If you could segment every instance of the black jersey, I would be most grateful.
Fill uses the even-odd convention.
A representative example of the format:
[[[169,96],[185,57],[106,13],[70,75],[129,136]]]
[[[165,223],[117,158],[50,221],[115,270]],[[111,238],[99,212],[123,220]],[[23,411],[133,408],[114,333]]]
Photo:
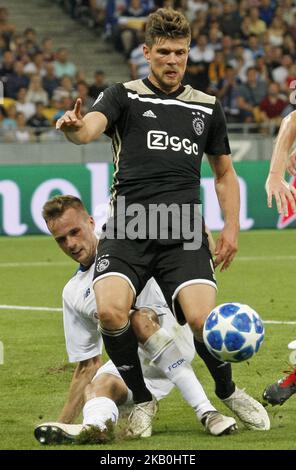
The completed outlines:
[[[114,176],[112,190],[112,202],[116,204],[116,196],[125,196],[126,205],[133,203],[147,204],[174,203],[180,204],[199,202],[200,168],[203,154],[220,155],[230,153],[224,114],[220,104],[215,97],[203,93],[187,85],[168,95],[154,86],[147,78],[111,86],[99,95],[91,110],[103,113],[109,122],[105,133],[111,137],[114,159]]]

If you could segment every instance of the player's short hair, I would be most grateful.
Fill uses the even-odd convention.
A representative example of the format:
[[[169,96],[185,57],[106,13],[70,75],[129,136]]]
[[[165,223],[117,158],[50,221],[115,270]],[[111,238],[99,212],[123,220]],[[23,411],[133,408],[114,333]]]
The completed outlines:
[[[62,216],[67,209],[72,208],[85,213],[88,217],[88,213],[84,205],[80,199],[74,196],[70,195],[58,195],[53,197],[44,204],[42,212],[42,215],[46,223],[50,221],[58,218]]]
[[[148,47],[152,47],[156,43],[158,39],[172,39],[187,38],[189,43],[191,38],[191,32],[190,25],[185,16],[179,11],[175,10],[171,8],[160,8],[154,12],[149,15],[148,20],[146,24],[145,42]]]

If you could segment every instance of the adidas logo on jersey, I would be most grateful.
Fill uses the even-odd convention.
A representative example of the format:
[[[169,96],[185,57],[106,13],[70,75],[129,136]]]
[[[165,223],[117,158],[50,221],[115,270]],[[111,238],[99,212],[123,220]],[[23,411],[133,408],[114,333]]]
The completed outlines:
[[[156,118],[158,117],[152,112],[154,111],[149,110],[143,113],[144,118],[145,117],[149,117]]]

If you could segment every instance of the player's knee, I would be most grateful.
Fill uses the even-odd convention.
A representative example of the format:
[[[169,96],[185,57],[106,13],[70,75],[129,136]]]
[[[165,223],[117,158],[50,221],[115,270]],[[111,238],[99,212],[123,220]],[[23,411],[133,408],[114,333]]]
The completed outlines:
[[[144,307],[138,310],[134,311],[131,317],[131,323],[135,334],[139,342],[143,343],[153,334],[160,328],[157,315],[152,309]]]
[[[106,304],[102,305],[99,309],[98,317],[102,326],[106,328],[110,327],[112,329],[117,327],[119,328],[126,324],[128,317],[129,310],[125,304],[118,299]]]
[[[195,338],[199,341],[204,341],[202,340],[203,336],[203,331],[204,319],[202,318],[195,318],[189,320],[188,323],[192,331]]]
[[[106,397],[118,404],[124,403],[126,399],[127,393],[127,388],[122,379],[115,376],[111,374],[102,374],[96,379],[91,383],[87,385],[84,391],[84,396],[85,402],[97,397]]]

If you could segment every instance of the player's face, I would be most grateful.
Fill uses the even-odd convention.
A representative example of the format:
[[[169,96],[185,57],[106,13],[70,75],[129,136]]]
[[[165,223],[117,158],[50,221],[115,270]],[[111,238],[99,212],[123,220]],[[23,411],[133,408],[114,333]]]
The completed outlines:
[[[97,241],[94,232],[95,223],[93,218],[89,216],[84,212],[72,208],[68,208],[62,216],[48,222],[48,227],[53,236],[60,247],[66,254],[79,263],[85,266],[89,266],[92,262],[96,253],[96,249]]]
[[[185,73],[189,50],[188,39],[184,38],[177,39],[159,39],[152,47],[144,46],[144,55],[150,66],[150,73],[149,78],[152,83],[166,93],[170,93],[178,89]]]

